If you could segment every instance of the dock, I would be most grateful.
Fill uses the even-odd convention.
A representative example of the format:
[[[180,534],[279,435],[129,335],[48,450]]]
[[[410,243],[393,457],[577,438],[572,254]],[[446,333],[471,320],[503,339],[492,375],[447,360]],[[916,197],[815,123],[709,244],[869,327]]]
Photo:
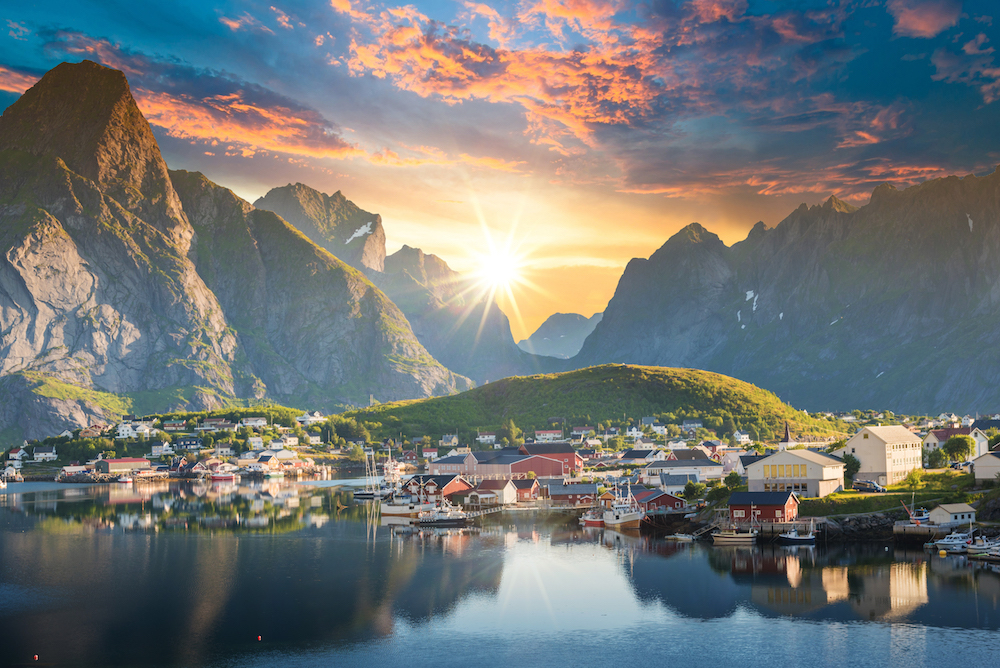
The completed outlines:
[[[896,522],[893,526],[893,540],[902,543],[925,543],[945,537],[955,529],[960,524],[956,523],[936,524],[915,524],[905,520]]]

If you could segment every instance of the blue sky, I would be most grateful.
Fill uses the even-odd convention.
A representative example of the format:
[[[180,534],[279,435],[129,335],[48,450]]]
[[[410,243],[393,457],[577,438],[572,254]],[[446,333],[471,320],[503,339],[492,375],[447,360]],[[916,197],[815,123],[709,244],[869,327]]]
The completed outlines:
[[[520,2],[425,2],[408,5],[350,0],[319,2],[52,2],[10,6],[0,36],[0,107],[5,107],[54,64],[87,58],[124,70],[172,168],[196,169],[252,201],[272,187],[299,180],[327,192],[339,190],[364,208],[383,214],[390,251],[405,243],[440,255],[458,270],[472,270],[488,241],[510,239],[537,288],[519,293],[523,322],[514,322],[516,336],[526,335],[551,311],[590,313],[602,309],[629,258],[648,255],[679,228],[697,220],[733,244],[759,219],[773,226],[801,202],[816,203],[833,194],[860,206],[883,180],[903,187],[948,174],[990,173],[1000,161],[1000,65],[996,52],[1000,6],[981,0],[868,0],[857,2],[757,2],[750,0],[524,0]]]

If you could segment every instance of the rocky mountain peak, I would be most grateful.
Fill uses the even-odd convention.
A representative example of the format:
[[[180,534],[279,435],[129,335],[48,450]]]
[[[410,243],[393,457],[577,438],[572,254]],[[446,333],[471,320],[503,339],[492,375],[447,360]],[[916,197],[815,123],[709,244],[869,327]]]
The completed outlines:
[[[153,133],[138,107],[123,72],[86,60],[79,63],[62,63],[48,72],[5,111],[0,119],[0,150],[20,150],[36,155],[60,158],[70,170],[92,181],[132,213],[158,228],[175,241],[186,243],[190,238],[190,229],[177,196],[173,189]]]
[[[852,213],[858,210],[857,208],[841,200],[835,196],[831,196],[823,203],[822,208],[826,210],[830,210],[843,213]]]

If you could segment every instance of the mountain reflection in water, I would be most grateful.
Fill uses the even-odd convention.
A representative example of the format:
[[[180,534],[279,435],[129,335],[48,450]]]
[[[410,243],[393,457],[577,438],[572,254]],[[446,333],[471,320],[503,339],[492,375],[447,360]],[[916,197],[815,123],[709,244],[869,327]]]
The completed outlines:
[[[873,664],[921,650],[913,665],[947,656],[951,641],[975,650],[979,631],[1000,627],[1000,574],[962,559],[868,545],[789,549],[769,545],[747,548],[672,543],[644,536],[577,527],[575,518],[559,514],[489,516],[482,525],[464,530],[385,526],[370,504],[355,503],[349,489],[280,483],[224,486],[173,482],[157,487],[115,485],[37,488],[12,486],[0,499],[0,620],[18,632],[4,634],[0,664],[26,663],[36,653],[59,665],[325,665],[333,661],[363,665],[413,652],[428,654],[415,664],[465,665],[470,658],[500,655],[538,666],[580,649],[579,662],[595,666],[664,632],[675,638],[663,654],[698,666],[714,656],[765,666],[767,652],[747,649],[777,630],[843,653],[868,642]],[[697,653],[691,642],[706,643],[712,633],[713,653]],[[695,635],[691,619],[703,624]]]

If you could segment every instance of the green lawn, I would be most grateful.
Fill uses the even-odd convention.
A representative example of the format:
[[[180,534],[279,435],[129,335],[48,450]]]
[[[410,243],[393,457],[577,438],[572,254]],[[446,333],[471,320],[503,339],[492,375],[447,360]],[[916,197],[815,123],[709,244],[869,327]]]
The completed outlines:
[[[821,499],[804,499],[800,502],[799,515],[816,517],[893,510],[902,510],[902,503],[910,505],[911,497],[909,490],[905,493],[887,493],[875,494],[861,493],[850,490],[829,495]],[[915,496],[915,503],[919,507],[928,500],[942,497],[943,492],[918,492]]]

